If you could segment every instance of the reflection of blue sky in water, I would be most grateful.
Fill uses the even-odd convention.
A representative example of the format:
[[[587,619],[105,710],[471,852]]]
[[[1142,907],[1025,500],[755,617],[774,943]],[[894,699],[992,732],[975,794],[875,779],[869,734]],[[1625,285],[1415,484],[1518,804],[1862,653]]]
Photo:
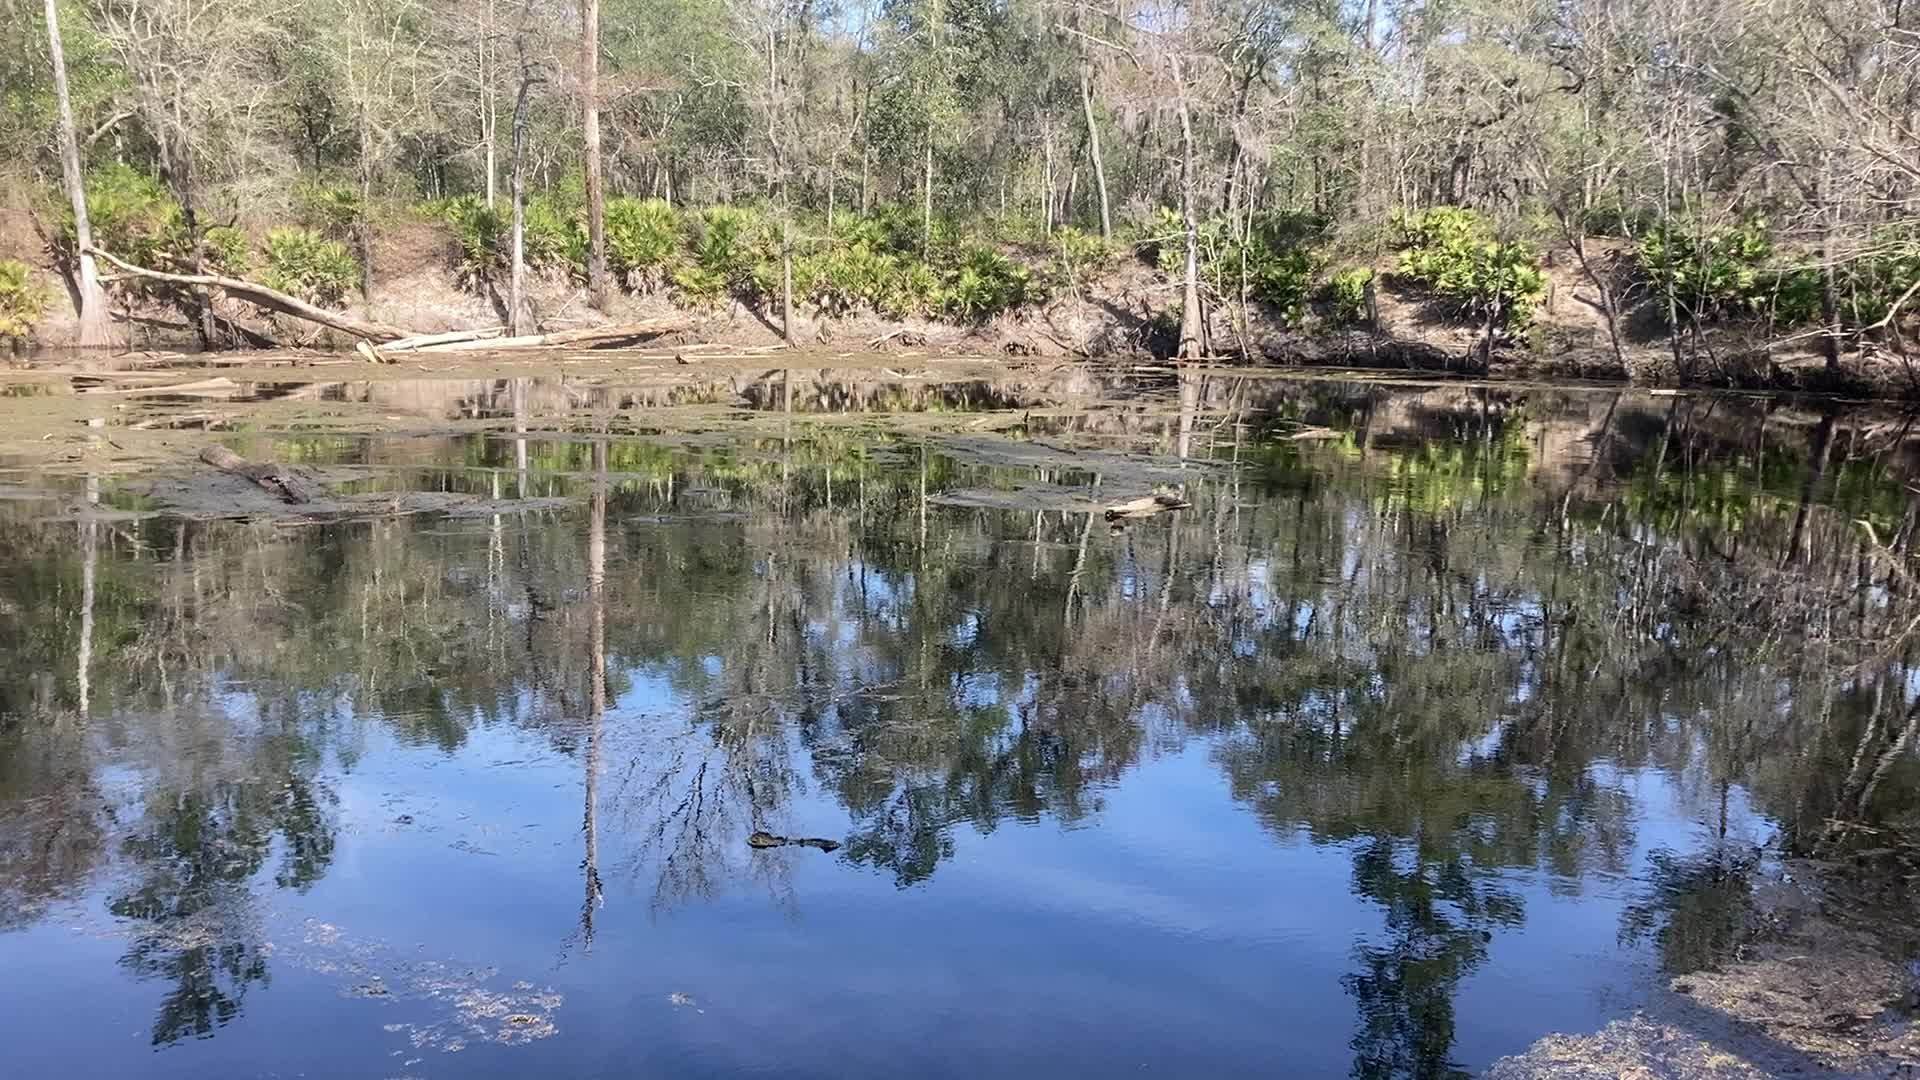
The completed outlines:
[[[953,854],[927,882],[901,892],[886,874],[799,849],[750,854],[739,836],[727,837],[735,875],[713,901],[650,909],[648,878],[611,873],[591,955],[578,950],[579,766],[536,731],[480,725],[456,753],[402,744],[377,725],[354,731],[355,768],[329,763],[342,841],[330,871],[306,893],[274,892],[267,871],[252,884],[269,898],[264,929],[284,944],[267,985],[247,995],[245,1022],[222,1027],[218,1038],[147,1058],[151,989],[116,976],[120,941],[98,937],[99,912],[72,911],[5,942],[22,984],[43,987],[15,1008],[26,1029],[66,1025],[77,1008],[123,1034],[81,1052],[78,1059],[138,1062],[144,1075],[191,1075],[258,1062],[295,1029],[338,1036],[296,1040],[303,1062],[334,1061],[345,1071],[384,1068],[399,1049],[421,1075],[485,1075],[646,1062],[670,1074],[772,1070],[785,1075],[1060,1075],[1137,1062],[1149,1072],[1231,1073],[1252,1060],[1286,1061],[1300,1075],[1344,1074],[1354,1005],[1342,988],[1356,945],[1377,939],[1379,912],[1352,899],[1349,845],[1271,836],[1229,796],[1204,738],[1150,758],[1100,794],[1098,813],[1077,823],[1004,821],[989,836],[956,824]],[[1459,984],[1456,1057],[1483,1064],[1548,1030],[1589,1028],[1629,1003],[1645,954],[1614,943],[1631,880],[1587,878],[1574,896],[1542,873],[1501,873],[1525,904],[1525,924],[1497,932],[1486,962]],[[457,1058],[411,1046],[412,1030],[452,1024],[450,1002],[352,997],[381,963],[350,971],[354,951],[300,945],[309,918],[384,946],[386,981],[417,960],[496,972],[475,982],[502,990],[523,979],[560,994],[557,1038],[507,1049],[473,1039]],[[1631,866],[1659,845],[1686,851],[1700,842],[1701,822],[1658,770],[1618,771],[1597,762],[1595,775],[1631,795],[1636,839]],[[619,774],[623,750],[645,753],[680,710],[670,691],[638,674],[607,718],[610,775]],[[792,802],[785,817],[820,835],[843,835],[846,812],[818,794]],[[619,862],[630,847],[603,819],[602,864]],[[774,892],[754,877],[758,861],[776,861],[788,876]],[[249,715],[244,694],[224,699],[237,719]]]
[[[274,1061],[318,1075],[998,1075],[1223,1074],[1428,1075],[1479,1068],[1553,1030],[1588,1030],[1628,1006],[1658,964],[1655,941],[1621,934],[1655,851],[1695,854],[1718,844],[1723,772],[1728,840],[1750,846],[1774,836],[1783,793],[1719,762],[1773,750],[1727,744],[1712,715],[1760,699],[1715,666],[1654,671],[1686,698],[1620,719],[1590,704],[1622,695],[1596,631],[1562,672],[1546,661],[1543,621],[1562,633],[1612,590],[1603,554],[1667,534],[1594,526],[1607,491],[1582,507],[1579,568],[1556,562],[1552,528],[1566,504],[1515,486],[1496,496],[1425,473],[1375,486],[1378,465],[1335,453],[1263,463],[1279,494],[1196,479],[1193,510],[1114,534],[1053,511],[1034,551],[1031,514],[937,507],[919,549],[916,458],[876,469],[865,543],[845,524],[855,482],[841,475],[832,514],[812,487],[772,512],[767,447],[696,480],[734,490],[734,517],[660,517],[640,484],[617,493],[609,526],[608,686],[595,814],[602,897],[583,932],[582,774],[587,727],[582,511],[338,526],[304,532],[203,524],[200,565],[109,547],[101,649],[87,726],[31,728],[113,814],[97,864],[0,941],[20,1001],[8,1002],[26,1075],[120,1073],[158,1076],[247,1075]],[[163,960],[233,939],[257,949],[261,973],[211,979],[238,1006],[205,1033],[153,1050],[161,976],[126,962],[138,943]],[[262,605],[244,640],[168,669],[169,713],[137,644],[188,569],[226,587],[210,605]],[[150,854],[192,799],[209,800],[211,865],[247,871],[191,887],[192,918],[114,918],[108,906],[177,861]],[[935,458],[933,490],[1019,478],[1018,468],[970,469]],[[746,846],[755,829],[846,842],[838,852]],[[259,584],[330,558],[316,581],[263,600]],[[1748,518],[1743,543],[1779,539],[1782,519]],[[68,655],[19,646],[22,663],[54,669]],[[1458,662],[1428,663],[1434,626]],[[40,552],[59,580],[72,555]],[[289,815],[301,791],[318,813]]]

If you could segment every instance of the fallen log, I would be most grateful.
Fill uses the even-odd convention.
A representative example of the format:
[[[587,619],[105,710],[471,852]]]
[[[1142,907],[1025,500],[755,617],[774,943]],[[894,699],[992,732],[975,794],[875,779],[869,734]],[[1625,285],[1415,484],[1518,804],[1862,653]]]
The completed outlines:
[[[213,274],[178,274],[135,266],[95,246],[84,249],[123,272],[134,276],[181,285],[218,289],[267,309],[327,327],[355,337],[377,342],[394,341],[416,336],[411,331],[386,324],[357,320],[343,314],[325,310],[258,283]]]
[[[634,323],[580,328],[535,335],[470,339],[418,345],[413,351],[451,352],[458,351],[503,350],[589,344],[653,337],[692,329],[696,321],[686,318],[661,318]],[[380,351],[387,351],[387,346],[381,345]]]
[[[270,493],[289,503],[300,504],[311,502],[312,496],[309,483],[291,470],[272,462],[251,462],[224,446],[216,444],[203,449],[199,456],[203,462],[227,473],[245,478]]]
[[[431,347],[470,341],[497,339],[507,332],[503,326],[476,330],[454,331],[439,334],[421,335],[383,343],[379,346],[381,352],[411,351]]]

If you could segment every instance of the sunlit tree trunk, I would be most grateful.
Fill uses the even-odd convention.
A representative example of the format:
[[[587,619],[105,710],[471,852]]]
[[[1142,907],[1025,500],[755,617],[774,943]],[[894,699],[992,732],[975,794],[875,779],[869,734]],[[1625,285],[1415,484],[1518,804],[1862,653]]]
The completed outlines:
[[[74,215],[77,279],[73,284],[79,326],[78,345],[94,349],[110,345],[112,336],[105,292],[100,282],[95,259],[88,253],[92,238],[84,191],[84,183],[58,17],[56,0],[45,0],[45,20],[59,116],[58,136],[64,186]]]
[[[1181,188],[1185,245],[1183,299],[1177,356],[1183,359],[1199,358],[1208,354],[1207,331],[1199,287],[1197,211],[1195,185],[1195,149],[1186,84],[1178,55],[1173,53],[1169,58],[1176,86],[1179,117],[1182,135]]]
[[[604,210],[598,92],[599,50],[599,0],[584,0],[582,5],[583,33],[581,68],[583,107],[584,179],[589,247],[587,257],[587,282],[590,299],[595,308],[605,312],[608,305],[604,227]]]
[[[923,191],[923,256],[931,252],[931,225],[934,157],[933,152],[933,128],[929,123],[924,150]]]
[[[526,119],[531,89],[537,79],[527,55],[525,37],[517,42],[521,68],[521,80],[516,100],[512,124],[511,186],[511,258],[508,321],[508,334],[518,336],[534,333],[526,298],[525,234],[524,210]]]

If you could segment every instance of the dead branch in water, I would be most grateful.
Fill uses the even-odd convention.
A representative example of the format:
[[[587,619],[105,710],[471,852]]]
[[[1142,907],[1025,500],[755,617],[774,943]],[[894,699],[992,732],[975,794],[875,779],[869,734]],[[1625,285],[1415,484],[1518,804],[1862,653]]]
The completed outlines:
[[[310,484],[290,469],[272,462],[251,462],[224,446],[216,444],[203,449],[199,456],[202,461],[225,472],[244,478],[289,503],[302,504],[311,502]]]

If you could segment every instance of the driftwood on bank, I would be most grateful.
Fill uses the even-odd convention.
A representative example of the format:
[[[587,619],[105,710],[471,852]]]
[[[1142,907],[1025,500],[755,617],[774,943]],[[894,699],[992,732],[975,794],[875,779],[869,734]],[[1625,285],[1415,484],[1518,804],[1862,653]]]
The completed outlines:
[[[535,335],[501,337],[501,330],[467,331],[405,339],[397,343],[400,351],[443,353],[448,352],[510,350],[594,344],[648,338],[691,330],[695,324],[691,318],[659,318],[635,323],[587,327]],[[388,360],[387,354],[395,351],[395,345],[376,344],[360,351],[376,360]]]
[[[105,261],[124,273],[139,277],[181,285],[218,289],[267,309],[324,326],[361,339],[377,342],[395,341],[414,336],[406,329],[386,324],[358,320],[340,313],[328,311],[261,284],[240,279],[210,274],[178,274],[135,266],[95,246],[88,246],[85,251]]]
[[[312,501],[311,484],[290,469],[272,462],[252,462],[224,446],[212,445],[203,449],[199,456],[203,462],[230,474],[245,478],[270,493],[289,503],[302,504]]]
[[[507,331],[503,326],[476,330],[466,330],[410,337],[380,344],[380,351],[385,352],[409,351],[470,341],[498,339]]]

